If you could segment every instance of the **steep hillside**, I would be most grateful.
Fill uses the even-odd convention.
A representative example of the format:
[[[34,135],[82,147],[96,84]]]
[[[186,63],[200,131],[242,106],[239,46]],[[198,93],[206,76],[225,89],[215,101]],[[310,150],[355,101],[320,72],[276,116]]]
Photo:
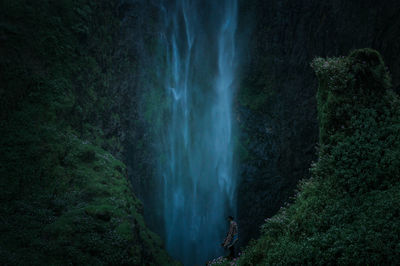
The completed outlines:
[[[344,55],[355,49],[370,47],[379,51],[390,69],[393,80],[393,89],[398,93],[400,89],[400,53],[400,1],[394,0],[381,1],[365,0],[344,1],[336,0],[319,1],[315,0],[277,1],[273,0],[248,0],[241,3],[242,32],[248,30],[250,22],[254,22],[254,29],[248,40],[248,49],[244,52],[249,61],[249,65],[243,68],[243,80],[238,94],[237,115],[240,128],[241,183],[238,195],[238,216],[241,227],[241,238],[245,244],[251,238],[257,236],[259,227],[265,217],[271,217],[293,193],[299,179],[309,176],[308,168],[312,160],[316,160],[315,147],[318,140],[318,131],[316,107],[316,79],[309,65],[315,56],[328,57]],[[245,17],[249,12],[250,18]]]
[[[278,214],[267,220],[262,227],[262,236],[257,240],[252,242],[239,261],[240,265],[276,264],[365,265],[400,264],[400,219],[400,99],[391,89],[389,74],[379,53],[370,49],[355,50],[347,57],[315,59],[312,65],[319,80],[318,100],[318,117],[320,133],[318,160],[312,166],[312,178],[301,182],[293,204],[281,208]]]
[[[147,229],[142,216],[143,212],[142,205],[133,194],[125,165],[120,160],[124,151],[122,144],[126,138],[123,128],[127,128],[130,102],[128,97],[127,76],[135,75],[135,60],[118,47],[125,45],[121,37],[121,7],[119,1],[40,1],[40,4],[32,1],[19,0],[15,1],[0,1],[0,84],[0,106],[1,110],[0,139],[1,150],[0,159],[1,194],[0,221],[0,261],[2,265],[131,265],[146,264],[163,265],[173,263],[163,248],[159,237]]]

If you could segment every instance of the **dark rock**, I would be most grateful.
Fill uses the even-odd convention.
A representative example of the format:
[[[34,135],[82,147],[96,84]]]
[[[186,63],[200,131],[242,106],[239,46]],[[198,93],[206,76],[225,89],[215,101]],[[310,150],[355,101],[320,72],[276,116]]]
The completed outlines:
[[[400,81],[400,58],[396,55],[400,54],[400,2],[395,0],[377,2],[372,0],[364,1],[339,1],[335,0],[323,1],[309,0],[291,1],[253,0],[242,2],[242,17],[246,17],[246,12],[253,14],[254,30],[248,39],[251,56],[245,69],[236,111],[240,117],[241,143],[246,143],[248,158],[241,161],[240,170],[240,181],[238,193],[238,214],[242,244],[247,243],[250,238],[255,238],[259,233],[259,227],[265,219],[273,215],[293,194],[299,180],[308,177],[310,164],[316,158],[315,148],[318,138],[318,131],[316,107],[316,97],[317,82],[310,65],[312,59],[317,56],[329,57],[343,55],[356,48],[372,47],[381,53],[391,72],[394,89],[399,93]],[[241,103],[240,96],[244,88],[256,99],[264,94],[270,95],[256,108]],[[248,20],[243,19],[241,29],[246,30]]]

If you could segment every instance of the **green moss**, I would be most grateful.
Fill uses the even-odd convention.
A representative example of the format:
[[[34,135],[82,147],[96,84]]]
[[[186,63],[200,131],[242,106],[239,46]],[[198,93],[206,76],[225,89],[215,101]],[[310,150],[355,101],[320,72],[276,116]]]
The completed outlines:
[[[141,202],[133,195],[125,165],[116,157],[122,153],[121,141],[114,132],[126,117],[115,111],[120,108],[116,94],[117,81],[123,71],[132,71],[132,63],[115,52],[114,46],[119,33],[118,1],[90,1],[86,0],[68,1],[56,1],[44,0],[38,5],[26,0],[0,1],[0,33],[2,37],[0,69],[0,137],[0,165],[1,188],[0,223],[0,265],[114,265],[173,264],[159,241],[143,242],[140,231],[145,237],[152,234],[146,227],[141,212]]]
[[[274,93],[269,87],[266,87],[262,89],[262,90],[258,92],[253,89],[247,88],[241,88],[239,91],[238,100],[240,104],[249,108],[254,111],[256,111],[262,109]]]
[[[171,103],[167,98],[165,85],[162,78],[159,78],[161,73],[159,73],[160,69],[152,68],[147,73],[147,78],[142,80],[140,85],[149,89],[143,91],[142,100],[144,104],[141,108],[143,112],[145,120],[153,133],[157,132],[162,129],[165,119],[165,114],[168,110]],[[166,57],[164,51],[164,45],[156,38],[152,37],[147,39],[146,52],[151,55],[153,62],[158,62],[155,64],[165,66],[167,74],[170,70],[169,67],[166,63]],[[154,21],[150,21],[149,25],[154,26],[156,25]]]
[[[115,229],[117,233],[118,234],[123,238],[128,240],[132,240],[133,239],[133,235],[132,224],[126,221],[124,222],[123,222],[119,225]]]
[[[237,138],[235,138],[235,152],[238,153],[239,156],[241,161],[245,162],[253,159],[252,155],[250,153],[247,148],[250,143],[250,139],[248,139],[241,141]]]
[[[400,232],[400,224],[397,217],[400,206],[400,125],[400,99],[389,87],[389,77],[379,53],[370,49],[363,49],[352,52],[348,57],[321,59],[315,59],[312,64],[319,80],[318,98],[318,115],[320,126],[319,160],[311,167],[312,178],[299,183],[299,191],[292,205],[283,207],[278,214],[266,221],[262,228],[262,236],[258,240],[251,243],[240,260],[239,265],[297,264],[349,265],[396,264],[400,263],[398,239]]]
[[[109,205],[99,205],[95,206],[91,205],[85,208],[85,213],[94,218],[100,219],[106,221],[110,221],[112,215],[120,216],[122,214],[120,213],[115,213],[113,206]]]
[[[154,87],[154,89],[147,92],[146,97],[145,115],[145,119],[149,122],[155,123],[155,125],[161,125],[160,122],[161,124],[162,115],[160,115],[160,109],[161,107],[161,111],[163,106],[165,106],[165,93],[162,86],[158,86],[160,87]]]
[[[133,196],[126,176],[120,173],[126,168],[123,163],[115,159],[111,154],[100,148],[80,140],[70,133],[56,133],[68,142],[60,152],[68,160],[55,166],[53,181],[47,180],[46,186],[41,188],[33,184],[37,191],[31,191],[28,197],[20,197],[13,203],[8,206],[3,206],[1,211],[8,216],[7,232],[3,237],[0,243],[3,247],[11,248],[14,255],[2,253],[1,261],[9,261],[17,256],[22,264],[32,260],[37,264],[50,260],[59,264],[66,260],[79,264],[85,262],[102,264],[112,259],[116,263],[133,263],[145,259],[149,262],[152,258],[141,253],[152,254],[154,260],[158,260],[159,253],[164,254],[165,263],[171,262],[165,252],[161,250],[162,246],[159,236],[148,237],[153,234],[146,228],[143,218],[137,211],[141,207],[141,203]],[[136,247],[135,255],[139,246],[141,254],[137,257],[130,257],[129,253],[120,253],[134,244]],[[82,160],[82,155],[89,151],[94,154],[95,160]],[[46,257],[31,251],[38,247],[42,250],[46,250]],[[66,245],[70,247],[68,251],[62,247]],[[21,226],[27,222],[29,226]],[[16,238],[17,233],[22,236]],[[51,164],[48,169],[53,169]],[[114,257],[115,252],[118,256]]]

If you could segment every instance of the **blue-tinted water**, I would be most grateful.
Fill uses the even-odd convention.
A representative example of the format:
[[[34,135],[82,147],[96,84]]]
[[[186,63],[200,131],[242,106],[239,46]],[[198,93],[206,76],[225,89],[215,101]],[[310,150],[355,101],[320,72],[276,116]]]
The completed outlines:
[[[165,154],[159,164],[159,176],[162,185],[163,209],[167,248],[171,255],[188,265],[203,264],[208,260],[224,254],[220,245],[225,235],[227,226],[226,216],[235,214],[235,191],[236,181],[234,167],[233,140],[234,126],[232,114],[232,99],[235,89],[236,50],[235,35],[237,24],[237,0],[175,0],[177,1],[163,1],[160,7],[164,21],[160,36],[166,52],[166,64],[163,68],[165,80],[162,81],[167,94],[168,110],[166,117],[167,130],[160,133],[160,145]]]

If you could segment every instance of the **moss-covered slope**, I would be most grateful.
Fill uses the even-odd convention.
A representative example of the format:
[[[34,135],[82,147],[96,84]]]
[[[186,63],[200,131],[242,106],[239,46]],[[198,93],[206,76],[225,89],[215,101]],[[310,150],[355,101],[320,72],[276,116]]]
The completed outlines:
[[[308,63],[315,57],[334,57],[347,54],[352,50],[365,47],[370,47],[379,51],[390,70],[392,77],[393,91],[400,93],[400,46],[400,1],[396,0],[377,1],[373,0],[356,0],[352,1],[332,0],[317,1],[313,0],[280,1],[274,0],[240,0],[239,13],[238,33],[248,32],[254,26],[250,36],[241,40],[247,42],[245,49],[239,89],[235,108],[237,123],[240,128],[240,164],[238,168],[241,179],[238,194],[238,221],[241,226],[241,235],[240,242],[244,245],[252,238],[258,236],[258,229],[266,217],[271,217],[279,210],[280,206],[292,196],[299,180],[309,176],[309,165],[316,160],[315,145],[318,141],[317,104],[315,96],[316,92],[316,78]]]
[[[108,152],[89,142],[81,140],[72,131],[65,131],[55,128],[49,128],[48,137],[42,137],[27,144],[11,139],[15,135],[5,139],[7,143],[2,142],[3,147],[12,142],[6,151],[16,157],[1,158],[10,160],[6,172],[2,172],[3,181],[1,210],[2,218],[0,225],[2,234],[0,241],[1,248],[0,259],[3,265],[65,265],[71,263],[75,265],[115,265],[168,264],[172,262],[162,248],[160,238],[146,228],[142,215],[142,205],[132,193],[126,174],[125,166]],[[30,157],[40,156],[36,160],[35,165],[24,166],[25,154]],[[47,150],[41,153],[32,148],[44,145]],[[21,146],[28,147],[27,152],[12,151]],[[15,158],[20,169],[13,169],[13,165],[10,161]],[[41,171],[40,176],[30,171]],[[23,182],[20,177],[26,178]]]
[[[278,214],[266,221],[262,228],[262,236],[248,247],[240,260],[240,265],[298,264],[341,265],[376,265],[389,264],[396,265],[400,263],[400,170],[400,99],[390,88],[390,79],[379,52],[369,49],[353,51],[348,57],[321,59],[315,59],[312,64],[319,80],[319,86],[317,99],[320,130],[319,159],[311,168],[312,178],[301,182],[298,193],[293,204],[282,208]]]
[[[164,265],[173,263],[164,250],[159,237],[147,229],[142,218],[142,205],[133,194],[127,177],[125,165],[118,159],[123,151],[119,132],[124,109],[119,108],[122,104],[119,78],[134,69],[123,53],[115,48],[119,41],[120,21],[118,14],[118,1],[61,0],[57,1],[44,0],[39,2],[19,0],[17,1],[0,1],[0,106],[1,110],[0,135],[0,190],[0,265]]]

